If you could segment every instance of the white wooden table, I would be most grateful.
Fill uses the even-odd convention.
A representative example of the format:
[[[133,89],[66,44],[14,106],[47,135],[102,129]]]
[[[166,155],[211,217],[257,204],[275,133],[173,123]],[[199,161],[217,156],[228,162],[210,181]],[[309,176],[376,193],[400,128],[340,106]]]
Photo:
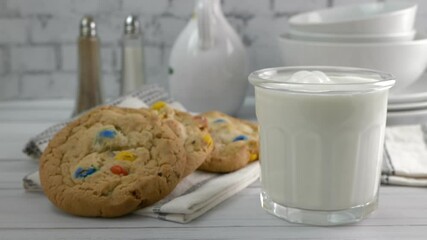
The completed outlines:
[[[42,193],[25,192],[22,186],[22,177],[37,168],[37,163],[22,153],[22,149],[28,138],[40,132],[49,126],[69,117],[73,103],[69,100],[59,100],[55,101],[19,102],[0,102],[0,239],[166,239],[215,239],[219,238],[234,239],[427,239],[427,189],[422,188],[381,186],[379,209],[367,219],[357,224],[337,227],[317,227],[292,224],[268,214],[260,207],[259,198],[260,184],[257,182],[219,205],[204,215],[188,224],[180,224],[134,215],[115,219],[81,218],[65,214],[55,208]],[[241,114],[246,117],[253,117],[253,108],[245,108]]]

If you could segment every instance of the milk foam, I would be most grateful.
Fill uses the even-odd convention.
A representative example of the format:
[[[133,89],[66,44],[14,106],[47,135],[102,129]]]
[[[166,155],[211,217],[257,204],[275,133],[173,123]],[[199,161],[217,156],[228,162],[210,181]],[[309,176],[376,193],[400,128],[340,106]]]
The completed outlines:
[[[325,84],[330,83],[334,83],[326,74],[320,71],[300,71],[295,73],[289,78],[288,82],[303,83],[323,83]]]
[[[323,71],[299,71],[290,76],[275,76],[273,80],[281,82],[295,83],[322,84],[349,84],[366,83],[378,81],[373,78],[360,77],[356,76],[341,76],[337,75],[331,76],[326,75]]]

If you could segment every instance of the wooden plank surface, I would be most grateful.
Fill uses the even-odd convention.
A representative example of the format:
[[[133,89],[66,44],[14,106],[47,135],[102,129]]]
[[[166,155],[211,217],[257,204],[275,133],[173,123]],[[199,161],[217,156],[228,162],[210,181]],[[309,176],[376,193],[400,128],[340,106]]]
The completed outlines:
[[[3,230],[2,234],[10,239],[29,239],[28,236],[35,240],[40,239],[46,240],[51,239],[103,239],[107,240],[114,239],[303,239],[307,240],[314,239],[364,239],[368,240],[389,239],[402,240],[413,239],[426,240],[425,235],[421,226],[396,226],[392,228],[384,227],[361,227],[356,230],[352,226],[329,228],[307,227],[296,227],[292,226],[286,227],[258,227],[230,226],[228,227],[217,227],[201,228],[197,227],[179,228],[171,228],[170,231],[164,231],[164,228],[138,228],[116,229],[107,228],[89,229],[31,229]]]
[[[71,111],[72,103],[65,101],[58,103],[45,102],[27,104],[22,102],[6,104],[0,103],[0,143],[0,239],[211,239],[216,238],[239,239],[395,239],[427,239],[427,189],[423,188],[381,186],[379,209],[367,219],[357,224],[337,227],[318,227],[292,224],[266,213],[259,205],[260,182],[255,183],[189,224],[180,224],[134,215],[114,219],[82,218],[69,215],[57,210],[41,192],[25,192],[22,186],[22,178],[28,173],[38,168],[37,162],[30,159],[22,153],[22,149],[27,140],[47,127],[67,118],[67,112]],[[245,116],[253,116],[253,110],[249,108],[243,110]],[[35,119],[28,118],[24,112],[40,116]],[[44,111],[38,112],[38,107]]]

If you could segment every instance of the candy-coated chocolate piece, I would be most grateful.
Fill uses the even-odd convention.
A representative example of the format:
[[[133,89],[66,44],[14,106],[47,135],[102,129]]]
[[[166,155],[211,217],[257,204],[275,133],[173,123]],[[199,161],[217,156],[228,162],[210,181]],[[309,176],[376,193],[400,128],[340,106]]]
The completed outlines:
[[[124,151],[120,152],[115,155],[115,159],[117,160],[130,161],[134,161],[137,157],[134,153],[127,151]]]
[[[98,170],[94,167],[92,166],[86,169],[82,168],[83,167],[78,167],[74,174],[74,177],[77,178],[84,178],[90,175],[91,175],[97,171]]]
[[[233,142],[245,140],[248,140],[248,137],[245,135],[240,135],[236,136],[233,140]]]
[[[105,138],[114,138],[117,134],[115,130],[109,129],[105,129],[103,130],[98,133],[98,137]]]
[[[207,118],[206,118],[202,116],[193,116],[193,118],[197,123],[199,128],[207,128],[208,124],[208,122]]]
[[[151,109],[156,110],[158,110],[162,108],[167,105],[167,103],[163,101],[159,101],[151,105]]]
[[[127,169],[126,171],[122,166],[118,165],[115,165],[111,167],[110,170],[113,174],[125,176],[128,175]]]
[[[250,160],[251,162],[257,160],[258,158],[258,154],[254,153],[250,154]]]
[[[221,123],[226,122],[225,119],[221,118],[219,118],[213,121],[215,123]]]
[[[207,134],[203,136],[203,140],[209,145],[213,144],[213,140],[210,134]]]

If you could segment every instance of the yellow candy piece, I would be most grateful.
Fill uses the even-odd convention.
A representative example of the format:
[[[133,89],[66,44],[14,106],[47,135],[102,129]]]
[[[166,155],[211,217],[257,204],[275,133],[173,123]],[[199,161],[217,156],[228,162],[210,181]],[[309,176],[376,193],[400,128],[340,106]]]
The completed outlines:
[[[210,134],[207,134],[203,136],[203,139],[209,146],[212,145],[213,141],[212,136],[211,138]]]
[[[254,161],[258,159],[258,154],[254,153],[253,153],[251,154],[250,155],[250,162]]]
[[[130,161],[134,161],[137,157],[134,153],[126,151],[121,151],[123,152],[120,152],[115,155],[115,159],[117,160]]]
[[[165,106],[167,105],[167,103],[163,101],[159,101],[151,105],[151,109],[155,110],[159,110]]]

